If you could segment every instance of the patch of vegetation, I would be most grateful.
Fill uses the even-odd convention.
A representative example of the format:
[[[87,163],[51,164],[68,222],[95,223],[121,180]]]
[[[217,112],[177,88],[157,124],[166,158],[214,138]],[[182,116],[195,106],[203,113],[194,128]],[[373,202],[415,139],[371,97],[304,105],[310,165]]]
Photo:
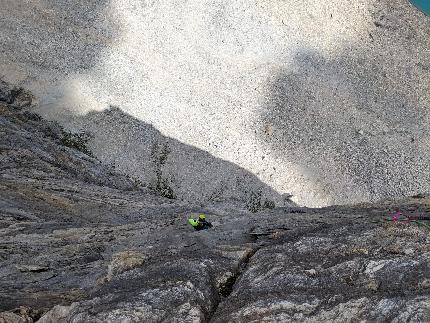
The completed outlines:
[[[154,166],[155,172],[155,178],[150,185],[149,188],[157,195],[171,199],[176,199],[176,196],[170,184],[171,180],[163,176],[163,169],[167,161],[169,155],[171,151],[167,143],[165,143],[160,147],[159,143],[154,143],[151,149],[151,160]]]
[[[94,157],[91,151],[88,147],[88,142],[92,139],[91,135],[85,132],[73,132],[65,130],[58,122],[54,121],[48,121],[43,118],[39,115],[35,113],[27,111],[24,111],[15,115],[16,120],[24,122],[28,122],[30,121],[38,124],[38,127],[45,136],[50,138],[64,146],[81,151],[89,156]]]
[[[19,118],[23,121],[31,121],[40,122],[42,119],[43,118],[39,115],[38,114],[27,111],[22,112],[24,113],[18,115]]]
[[[60,140],[61,144],[67,147],[71,148],[76,149],[88,155],[89,156],[93,157],[92,151],[88,148],[87,144],[91,138],[91,136],[85,132],[75,133],[62,129],[61,131]]]
[[[256,191],[258,192],[252,191],[249,195],[246,204],[246,208],[250,211],[254,213],[259,212],[257,211],[261,210],[261,191]]]
[[[256,191],[251,191],[249,195],[246,203],[246,207],[250,212],[255,213],[262,210],[267,209],[271,209],[275,208],[276,205],[274,201],[262,198],[262,192],[263,191],[260,190]]]
[[[129,175],[129,178],[132,183],[132,185],[131,190],[133,191],[137,191],[141,190],[141,189],[143,186],[143,184],[141,180],[134,177],[130,177]]]
[[[88,147],[88,142],[94,137],[90,134],[82,131],[80,132],[74,132],[63,129],[65,128],[56,121],[47,121],[41,117],[37,114],[28,112],[24,112],[21,116],[25,121],[32,121],[39,122],[43,121],[39,126],[41,130],[45,136],[50,138],[62,145],[67,147],[81,151],[89,156],[94,157],[91,151]]]
[[[263,208],[266,209],[274,209],[276,205],[274,201],[270,200],[265,200],[263,204]]]
[[[171,188],[169,180],[165,178],[162,178],[157,172],[156,180],[155,184],[151,182],[150,188],[153,192],[160,196],[165,197],[171,199],[176,199],[176,196],[172,188]]]

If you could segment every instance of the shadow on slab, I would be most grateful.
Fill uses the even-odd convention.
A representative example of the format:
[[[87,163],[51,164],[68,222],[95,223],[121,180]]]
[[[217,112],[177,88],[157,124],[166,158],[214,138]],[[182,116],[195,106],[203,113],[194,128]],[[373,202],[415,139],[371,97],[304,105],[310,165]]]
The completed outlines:
[[[230,162],[215,157],[204,151],[164,135],[150,124],[141,121],[115,107],[111,108],[102,112],[91,112],[84,116],[73,116],[69,123],[76,129],[80,129],[92,134],[93,138],[89,146],[97,158],[119,170],[138,178],[147,187],[162,196],[208,205],[221,204],[227,203],[232,206],[244,207],[251,211],[278,206],[295,205],[261,181],[254,175],[248,171]]]
[[[318,52],[304,49],[296,55],[294,66],[279,70],[268,86],[268,94],[258,122],[261,141],[270,147],[276,157],[301,166],[319,185],[319,189],[332,197],[332,203],[341,204],[366,200],[373,201],[385,197],[396,197],[430,191],[430,148],[429,125],[429,70],[427,49],[430,44],[430,21],[411,8],[408,12],[401,11],[402,5],[392,8],[383,1],[377,3],[372,10],[373,24],[369,28],[368,38],[362,41],[360,45],[353,45],[336,55],[328,58]]]

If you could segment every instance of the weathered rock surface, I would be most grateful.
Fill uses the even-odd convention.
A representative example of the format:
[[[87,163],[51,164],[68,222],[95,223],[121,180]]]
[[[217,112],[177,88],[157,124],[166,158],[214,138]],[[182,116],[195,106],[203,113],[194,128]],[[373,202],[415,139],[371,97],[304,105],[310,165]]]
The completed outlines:
[[[430,316],[430,241],[428,229],[415,223],[385,221],[397,209],[410,216],[430,216],[430,199],[424,194],[406,200],[319,209],[284,207],[255,213],[218,206],[204,207],[154,195],[130,178],[110,169],[82,151],[64,146],[64,131],[57,124],[43,120],[32,112],[31,95],[22,90],[4,87],[0,101],[0,322],[284,322],[356,322],[426,322]],[[186,216],[204,211],[215,226],[212,230],[195,232],[186,223]],[[20,95],[11,95],[12,91],[19,91]]]
[[[304,0],[219,0],[215,1],[129,0],[2,0],[0,8],[0,76],[33,89],[42,102],[41,111],[47,116],[63,118],[65,109],[77,114],[84,112],[99,112],[111,106],[118,106],[127,114],[168,137],[246,169],[277,192],[294,194],[294,201],[301,205],[324,206],[407,196],[430,190],[430,66],[428,56],[430,45],[430,18],[405,0],[338,0],[326,1]],[[228,195],[237,187],[234,178],[227,176],[222,163],[215,163],[207,167],[208,155],[187,149],[182,155],[179,144],[166,165],[166,174],[174,179],[178,196],[207,201],[221,191]],[[118,164],[121,169],[138,178],[150,163],[142,161],[152,143],[158,144],[159,135],[145,137],[151,144],[142,146],[142,136],[132,136],[135,129],[132,123],[124,124],[117,114],[112,114],[110,125],[98,125],[92,151],[101,160]],[[101,116],[80,120],[82,127],[92,129]]]

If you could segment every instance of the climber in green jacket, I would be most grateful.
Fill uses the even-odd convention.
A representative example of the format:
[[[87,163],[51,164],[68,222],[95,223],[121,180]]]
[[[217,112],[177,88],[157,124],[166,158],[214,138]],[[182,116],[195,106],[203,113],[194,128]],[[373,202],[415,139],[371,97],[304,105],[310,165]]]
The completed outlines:
[[[212,227],[212,225],[210,222],[206,221],[206,217],[204,214],[200,214],[198,220],[194,220],[193,218],[189,218],[188,221],[193,227],[196,231],[204,230],[208,229]]]

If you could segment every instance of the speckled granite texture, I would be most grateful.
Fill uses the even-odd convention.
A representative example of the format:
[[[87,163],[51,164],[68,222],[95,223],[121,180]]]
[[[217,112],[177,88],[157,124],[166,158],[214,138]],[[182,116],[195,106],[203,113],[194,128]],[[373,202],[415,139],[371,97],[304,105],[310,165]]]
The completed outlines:
[[[335,206],[319,209],[299,207],[282,207],[255,213],[222,206],[203,207],[197,204],[156,196],[128,177],[111,169],[82,151],[65,145],[64,133],[56,123],[46,121],[33,113],[32,96],[23,91],[9,91],[0,84],[0,323],[175,322],[389,322],[427,322],[430,315],[430,197],[423,194],[397,201],[389,200],[352,206]],[[186,222],[189,216],[197,217],[203,211],[214,226],[208,230],[196,231]],[[408,222],[405,216],[417,220]]]
[[[296,202],[311,206],[374,200],[384,197],[396,197],[430,190],[429,135],[430,70],[429,59],[430,37],[430,19],[405,0],[313,1],[229,1],[77,0],[73,1],[33,0],[25,1],[3,0],[0,9],[0,72],[3,79],[30,89],[40,98],[43,115],[63,119],[72,126],[93,130],[97,134],[92,143],[95,154],[131,174],[146,180],[140,161],[139,141],[130,141],[135,150],[116,142],[129,142],[129,138],[121,137],[121,130],[128,134],[134,130],[131,126],[112,121],[108,128],[119,135],[118,140],[106,141],[102,131],[94,130],[94,119],[80,116],[77,121],[65,117],[65,109],[78,114],[102,110],[112,105],[144,123],[151,125],[165,136],[207,152],[216,158],[231,162],[257,176],[271,190],[281,193],[292,193]],[[198,196],[203,200],[220,193],[226,199],[235,195],[222,190],[227,181],[229,189],[238,191],[228,171],[216,168],[207,179],[201,171],[207,160],[176,154],[164,171],[171,178],[176,179],[178,197],[191,200]]]

